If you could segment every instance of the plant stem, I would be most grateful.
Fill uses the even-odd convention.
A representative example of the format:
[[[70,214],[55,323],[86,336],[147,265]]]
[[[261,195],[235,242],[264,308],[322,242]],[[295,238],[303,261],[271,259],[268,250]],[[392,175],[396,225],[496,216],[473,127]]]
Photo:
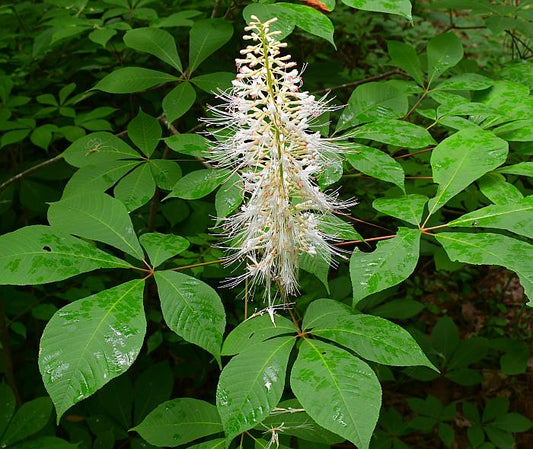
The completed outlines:
[[[385,79],[395,75],[401,75],[405,76],[404,72],[398,69],[396,69],[391,71],[378,75],[373,76],[363,79],[324,89],[318,90],[311,93],[316,94],[323,94],[331,91],[345,88],[350,87],[355,87],[359,85],[374,81]]]
[[[187,269],[192,268],[209,265],[223,263],[229,259],[218,259],[218,260],[188,265],[180,267],[172,268],[169,270],[175,271],[179,271]]]
[[[60,154],[51,159],[46,160],[20,173],[9,179],[0,185],[0,193],[15,182],[25,177],[30,174],[35,172],[45,167],[53,164],[57,162],[63,158],[62,154]]]
[[[211,18],[215,18],[218,17],[221,7],[223,0],[216,0],[211,14]]]
[[[355,244],[364,243],[372,241],[378,241],[382,240],[389,239],[396,237],[396,234],[390,234],[392,235],[388,235],[379,237],[370,238],[362,240],[351,241],[341,242],[333,244],[335,246],[343,246],[351,244]]]
[[[418,154],[425,153],[431,151],[433,151],[435,147],[431,147],[424,150],[422,150],[411,153],[403,154],[405,155],[396,156],[395,159],[399,159],[413,156]]]
[[[422,94],[415,103],[409,110],[402,120],[407,120],[407,119],[414,111],[420,104],[425,98],[428,94],[430,90],[429,89],[429,85],[428,85]]]

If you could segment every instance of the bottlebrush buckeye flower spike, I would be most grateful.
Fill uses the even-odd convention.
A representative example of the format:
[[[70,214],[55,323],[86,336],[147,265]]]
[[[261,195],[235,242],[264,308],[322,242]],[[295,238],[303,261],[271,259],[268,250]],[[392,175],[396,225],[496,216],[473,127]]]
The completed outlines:
[[[297,277],[300,257],[305,254],[330,260],[337,251],[329,242],[338,240],[335,235],[327,235],[334,227],[331,223],[332,213],[354,205],[356,202],[340,202],[336,193],[322,193],[317,184],[317,177],[338,160],[343,149],[339,139],[323,138],[317,130],[317,119],[321,114],[335,109],[325,97],[318,99],[307,92],[301,92],[302,77],[290,55],[281,55],[281,49],[287,46],[275,38],[280,32],[270,30],[276,18],[263,22],[253,15],[244,39],[252,42],[241,52],[242,58],[236,59],[238,73],[231,89],[217,96],[224,102],[216,107],[210,107],[213,116],[203,120],[214,127],[208,132],[217,139],[211,151],[213,162],[220,167],[228,168],[239,175],[244,184],[245,199],[239,211],[222,221],[231,262],[246,262],[246,273],[234,279],[235,284],[249,277],[251,287],[264,283],[270,314],[278,297],[285,301],[287,297],[298,292]]]

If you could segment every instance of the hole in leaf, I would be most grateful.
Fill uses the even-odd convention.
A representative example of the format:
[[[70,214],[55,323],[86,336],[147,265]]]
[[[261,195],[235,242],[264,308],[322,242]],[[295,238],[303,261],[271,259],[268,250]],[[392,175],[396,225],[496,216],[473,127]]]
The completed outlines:
[[[324,351],[320,354],[325,355],[327,354],[326,351]]]
[[[42,249],[45,251],[50,252],[52,252],[52,249],[48,246],[44,246]]]
[[[251,332],[248,337],[250,340],[255,334],[255,332]]]

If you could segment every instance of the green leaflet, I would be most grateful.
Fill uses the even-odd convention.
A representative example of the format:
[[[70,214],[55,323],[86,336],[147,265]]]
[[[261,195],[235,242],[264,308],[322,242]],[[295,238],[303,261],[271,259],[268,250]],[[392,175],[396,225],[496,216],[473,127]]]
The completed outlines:
[[[508,143],[486,131],[479,129],[466,129],[458,132],[440,142],[433,151],[431,157],[431,163],[434,181],[439,185],[435,198],[430,199],[428,206],[430,216],[434,213],[453,197],[462,191],[475,180],[504,163],[508,152]]]
[[[151,54],[170,65],[180,72],[183,72],[182,64],[176,46],[174,38],[169,32],[155,28],[137,28],[127,32],[124,36],[124,43],[130,48]]]
[[[363,252],[356,248],[353,253],[350,260],[350,273],[353,289],[353,301],[354,305],[359,301],[369,295],[383,290],[399,283],[404,280],[414,271],[419,255],[420,229],[399,228],[396,236],[392,239],[379,242],[376,249],[370,253]]]
[[[226,326],[225,312],[220,298],[214,289],[200,280],[184,274],[169,270],[154,273],[161,302],[161,306],[164,318],[170,329],[190,343],[194,343],[209,352],[220,362],[220,351],[222,343],[222,335]]]
[[[164,113],[168,121],[171,123],[183,115],[192,107],[196,100],[196,91],[189,82],[183,82],[171,90],[163,99],[162,104]]]
[[[173,447],[191,442],[199,438],[222,432],[222,426],[217,408],[213,405],[201,400],[190,398],[178,398],[160,404],[138,425],[132,429],[138,432],[148,442],[159,447],[164,446],[169,446]]]
[[[492,205],[466,214],[450,222],[448,226],[455,227],[481,227],[501,229],[507,230],[533,239],[533,196],[528,196],[514,203],[502,205]]]
[[[191,28],[190,34],[189,57],[189,72],[193,73],[203,61],[213,53],[224,45],[233,36],[233,27],[231,23],[222,19],[206,19],[195,21]]]
[[[146,251],[153,267],[155,268],[170,258],[175,256],[184,251],[188,248],[190,244],[188,240],[183,237],[171,234],[151,233],[145,233],[139,239],[141,244]]]
[[[124,67],[116,70],[106,76],[96,84],[95,89],[110,93],[121,94],[139,92],[161,84],[178,80],[178,77],[167,73],[140,67]]]
[[[427,196],[415,194],[410,194],[399,198],[378,198],[372,203],[373,208],[383,213],[415,225],[420,225],[425,205],[428,200]]]
[[[250,347],[233,358],[224,368],[220,376],[216,395],[217,407],[220,414],[228,442],[241,433],[252,428],[268,416],[272,409],[277,406],[283,392],[289,355],[295,342],[294,336],[273,338]]]
[[[0,447],[5,447],[10,446],[36,433],[45,427],[49,421],[52,414],[53,407],[49,397],[41,397],[25,403],[18,409],[11,419],[4,433],[0,435]],[[9,407],[9,402],[6,406]]]
[[[162,134],[161,127],[157,119],[145,113],[140,109],[136,117],[127,126],[128,136],[137,147],[142,150],[146,157],[150,157],[160,141]]]
[[[150,201],[154,195],[156,188],[156,184],[149,163],[143,163],[137,167],[133,171],[122,178],[115,187],[113,192],[116,198],[125,205],[128,212],[134,211]]]
[[[533,245],[504,235],[484,233],[477,234],[454,232],[444,232],[436,235],[436,239],[442,244],[451,260],[478,265],[495,265],[502,266],[517,273],[527,296],[530,300],[528,305],[533,305],[533,268],[531,262],[533,255]]]
[[[343,3],[351,7],[367,11],[381,12],[399,15],[408,19],[408,20],[412,20],[411,11],[411,2],[408,0],[342,0]]]
[[[128,212],[122,202],[104,193],[86,192],[62,200],[51,204],[48,211],[48,220],[55,229],[105,243],[117,248],[142,261],[144,255],[136,235]]]
[[[300,347],[299,352],[291,373],[291,386],[294,394],[312,419],[325,428],[349,440],[361,449],[367,449],[378,418],[381,401],[381,387],[375,374],[368,365],[348,352],[330,344],[317,340],[305,339]]]
[[[169,198],[176,197],[189,200],[202,198],[210,193],[218,187],[227,178],[230,173],[230,171],[226,169],[204,169],[191,172],[179,179],[168,196],[166,197]]]
[[[404,179],[405,177],[403,169],[399,162],[384,152],[374,148],[363,145],[355,145],[349,149],[352,151],[346,153],[346,157],[349,163],[356,169],[365,174],[381,180],[395,184],[405,192]]]
[[[319,299],[309,305],[305,315],[312,315],[312,325],[307,327],[315,335],[330,340],[355,352],[363,358],[382,364],[398,366],[410,366],[417,365],[433,367],[412,336],[404,329],[388,320],[370,315],[360,314],[353,314],[346,306],[338,307],[332,307],[338,305],[333,300],[325,299]]]
[[[269,314],[263,314],[245,320],[232,330],[225,340],[222,349],[222,355],[233,355],[238,354],[258,343],[273,337],[285,334],[295,334],[298,330],[294,324],[288,319],[278,314],[274,315],[274,323]]]
[[[98,249],[93,245],[49,226],[36,225],[22,228],[0,236],[0,246],[2,250],[0,257],[0,284],[9,285],[25,285],[40,284],[58,281],[100,268],[129,268],[130,264]]]
[[[143,307],[144,280],[133,280],[74,302],[60,309],[47,324],[41,339],[39,358],[39,368],[46,388],[54,403],[59,421],[64,412],[78,402],[90,396],[112,379],[126,371],[135,360],[142,346],[146,330],[146,320]]]

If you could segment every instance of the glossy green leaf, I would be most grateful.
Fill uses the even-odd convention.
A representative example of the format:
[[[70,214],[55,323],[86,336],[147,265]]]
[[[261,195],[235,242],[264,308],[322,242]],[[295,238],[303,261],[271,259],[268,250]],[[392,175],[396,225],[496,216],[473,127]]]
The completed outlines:
[[[4,383],[0,383],[0,403],[2,406],[0,409],[0,437],[3,435],[14,413],[15,409],[16,402],[15,397],[10,387]]]
[[[186,113],[193,105],[196,99],[196,94],[195,90],[189,82],[183,82],[174,88],[164,97],[162,102],[163,110],[167,119],[171,123]]]
[[[203,61],[229,41],[233,34],[233,27],[231,23],[223,19],[203,19],[205,20],[195,21],[191,28],[190,35],[189,65],[188,69],[190,73],[194,72]]]
[[[78,139],[69,146],[63,154],[66,162],[76,167],[84,167],[88,165],[96,165],[122,159],[127,159],[138,158],[141,156],[137,152],[123,141],[112,134],[104,132],[96,132]]]
[[[124,42],[128,47],[139,51],[148,53],[153,55],[175,68],[180,72],[183,72],[181,60],[179,56],[174,38],[169,32],[155,28],[136,28],[127,32],[124,36]]]
[[[309,305],[306,313],[313,316],[310,327],[306,328],[311,330],[312,334],[334,342],[351,350],[366,359],[381,364],[399,366],[413,366],[417,365],[433,367],[431,363],[414,339],[406,330],[388,320],[370,315],[360,314],[354,314],[349,311],[342,309],[329,313],[330,306],[336,301],[328,299],[318,299]]]
[[[114,192],[115,198],[121,201],[125,205],[128,212],[130,212],[137,209],[150,201],[154,195],[156,188],[155,182],[149,163],[143,163],[121,179],[115,187]]]
[[[387,41],[387,46],[389,54],[391,58],[390,64],[396,67],[400,68],[406,72],[421,86],[423,85],[423,75],[420,60],[416,51],[412,46],[406,43],[397,41]]]
[[[411,2],[408,0],[342,0],[343,3],[351,7],[367,11],[380,12],[399,15],[408,19],[408,20],[412,20],[411,11]]]
[[[393,183],[405,192],[404,181],[405,176],[402,166],[393,158],[386,153],[375,148],[363,145],[353,145],[345,154],[348,161],[355,169],[367,175],[381,180],[387,182]]]
[[[98,192],[102,193],[111,187],[121,178],[141,163],[137,160],[111,160],[111,161],[100,163],[97,165],[88,165],[81,168],[75,172],[68,182],[63,191],[63,198],[76,195],[87,192]]]
[[[394,83],[388,82],[370,82],[358,86],[352,93],[346,106],[343,111],[336,128],[337,132],[362,123],[371,122],[380,119],[393,119],[402,117],[408,112],[408,100],[405,91],[397,87]]]
[[[336,48],[333,35],[334,31],[334,26],[328,17],[315,9],[309,6],[291,3],[279,2],[274,5],[282,17],[292,20],[296,26],[309,33],[322,38],[329,42]]]
[[[138,92],[166,83],[178,80],[178,77],[167,73],[140,67],[127,67],[118,69],[107,75],[95,85],[94,89],[110,93],[119,94]]]
[[[242,13],[246,23],[250,24],[252,15],[258,17],[263,22],[276,17],[276,21],[272,23],[270,30],[279,32],[275,39],[282,40],[293,32],[295,25],[294,18],[289,14],[284,14],[284,11],[276,6],[276,4],[259,3],[251,3],[244,8]]]
[[[522,193],[513,185],[507,182],[506,181],[504,176],[496,172],[489,172],[477,181],[481,192],[492,202],[496,204],[501,204],[503,205],[520,201],[523,197]]]
[[[162,271],[155,274],[162,310],[165,321],[171,330],[187,341],[197,345],[204,349],[220,360],[220,353],[222,342],[222,336],[226,323],[224,308],[219,296],[214,289],[200,280],[184,274],[173,271]]]
[[[234,329],[230,333],[226,338],[223,345],[221,354],[226,356],[238,354],[251,347],[270,338],[281,335],[288,334],[295,334],[298,330],[291,320],[277,314],[272,317],[267,313],[249,318],[242,322]]]
[[[482,90],[490,88],[494,83],[494,81],[482,75],[475,73],[462,73],[464,74],[457,75],[447,79],[438,84],[434,89],[437,90]]]
[[[162,18],[156,22],[153,26],[158,27],[168,28],[177,27],[188,27],[192,26],[194,22],[193,18],[201,15],[201,12],[196,10],[183,10],[178,12],[174,13]]]
[[[501,167],[498,172],[506,174],[518,175],[530,177],[533,177],[533,162],[522,162],[511,166]]]
[[[361,449],[367,449],[378,418],[381,402],[381,388],[376,375],[368,365],[348,352],[330,344],[317,340],[304,339],[291,373],[291,386],[294,394],[311,418],[326,429],[347,439]]]
[[[288,361],[291,350],[295,342],[294,335],[285,337],[277,337],[254,345],[232,358],[224,368],[220,376],[216,394],[217,407],[221,417],[226,436],[229,441],[239,434],[252,428],[269,415],[273,408],[277,406],[283,392]]]
[[[199,438],[222,432],[222,426],[217,408],[213,405],[201,400],[190,398],[178,398],[162,403],[145,418],[140,424],[133,428],[149,443],[159,447],[166,446],[173,447],[191,442]]]
[[[472,129],[466,129],[456,133],[440,142],[432,152],[431,161],[434,182],[438,184],[436,196],[429,200],[428,206],[430,216],[453,197],[462,191],[474,181],[486,173],[496,168],[505,162],[508,151],[508,143],[487,131]]]
[[[433,81],[446,71],[458,64],[463,57],[463,47],[459,38],[452,32],[447,32],[434,37],[430,40],[427,46],[428,79],[428,85],[431,85]]]
[[[300,255],[299,260],[299,268],[305,271],[314,275],[317,279],[321,281],[325,288],[328,293],[330,292],[329,288],[328,279],[329,271],[332,260],[331,254],[322,255],[318,255],[312,256],[306,253]]]
[[[524,120],[516,120],[498,127],[493,130],[496,135],[508,141],[519,142],[529,142],[533,141],[533,119],[526,119]]]
[[[171,190],[172,188],[181,177],[182,173],[180,166],[175,161],[159,159],[153,159],[148,162],[151,170],[154,180],[159,188],[165,190]]]
[[[226,217],[234,211],[241,205],[244,198],[244,184],[240,176],[236,174],[232,174],[220,187],[215,196],[215,211],[216,209],[218,219]]]
[[[146,320],[143,307],[144,280],[136,279],[71,303],[59,310],[48,323],[41,339],[39,358],[39,367],[46,388],[56,408],[58,419],[73,405],[91,395],[112,379],[126,371],[134,361],[141,349],[146,331]]]
[[[202,136],[197,134],[177,134],[165,139],[165,143],[173,150],[179,153],[199,157],[209,157],[210,144],[209,140]]]
[[[533,97],[528,94],[530,90],[528,86],[514,82],[505,80],[495,81],[493,87],[483,96],[482,101],[508,118],[518,120],[530,117],[533,111]]]
[[[216,438],[218,439],[209,440],[198,444],[193,446],[190,446],[189,449],[225,449],[226,447],[226,440],[223,438]]]
[[[359,139],[368,139],[395,146],[417,149],[427,147],[436,143],[425,128],[404,121],[388,119],[381,119],[368,123],[357,128],[350,133],[350,136]]]
[[[373,201],[372,207],[378,211],[415,225],[420,225],[425,205],[428,200],[427,196],[415,194],[409,194],[402,197],[396,198],[379,198]]]
[[[533,305],[533,269],[531,262],[533,255],[533,245],[504,235],[484,233],[475,234],[469,233],[444,232],[437,234],[436,238],[443,246],[451,260],[457,260],[461,262],[477,265],[493,265],[502,266],[517,273],[527,296],[530,300],[528,305]]]
[[[0,447],[5,447],[10,446],[36,433],[45,427],[51,417],[53,409],[52,403],[48,397],[41,397],[25,403],[17,410],[4,433],[0,439]]]
[[[130,264],[98,249],[92,244],[71,236],[57,229],[41,225],[36,225],[22,228],[0,236],[0,246],[2,250],[0,257],[0,284],[7,285],[27,285],[48,283],[66,279],[73,276],[100,268],[129,268]]]
[[[373,252],[367,253],[355,248],[350,260],[350,273],[353,289],[353,300],[354,304],[369,295],[383,290],[401,282],[411,275],[415,268],[419,257],[420,229],[399,228],[396,237],[378,243],[376,248]]]
[[[217,94],[221,91],[224,91],[232,87],[232,82],[235,78],[235,74],[230,72],[215,72],[203,75],[197,76],[191,79],[191,81],[195,86],[208,93],[213,94]]]
[[[187,174],[178,181],[167,198],[176,197],[189,200],[202,198],[210,193],[218,187],[221,183],[225,181],[230,173],[230,171],[225,169],[203,169],[201,170],[197,170]]]
[[[533,196],[529,196],[517,202],[503,205],[491,205],[464,215],[450,222],[448,226],[455,227],[478,227],[502,229],[507,230],[533,239]]]
[[[157,119],[145,113],[141,109],[135,118],[127,126],[128,136],[137,147],[148,157],[152,155],[160,140],[162,135],[161,127]]]
[[[190,245],[188,240],[180,236],[171,234],[151,233],[145,233],[139,239],[141,244],[146,251],[154,269],[162,263],[186,250]]]
[[[58,202],[51,204],[48,210],[48,220],[54,228],[71,234],[105,243],[120,249],[138,259],[142,260],[144,256],[136,235],[128,212],[122,202],[103,193],[90,192],[62,199]]]

